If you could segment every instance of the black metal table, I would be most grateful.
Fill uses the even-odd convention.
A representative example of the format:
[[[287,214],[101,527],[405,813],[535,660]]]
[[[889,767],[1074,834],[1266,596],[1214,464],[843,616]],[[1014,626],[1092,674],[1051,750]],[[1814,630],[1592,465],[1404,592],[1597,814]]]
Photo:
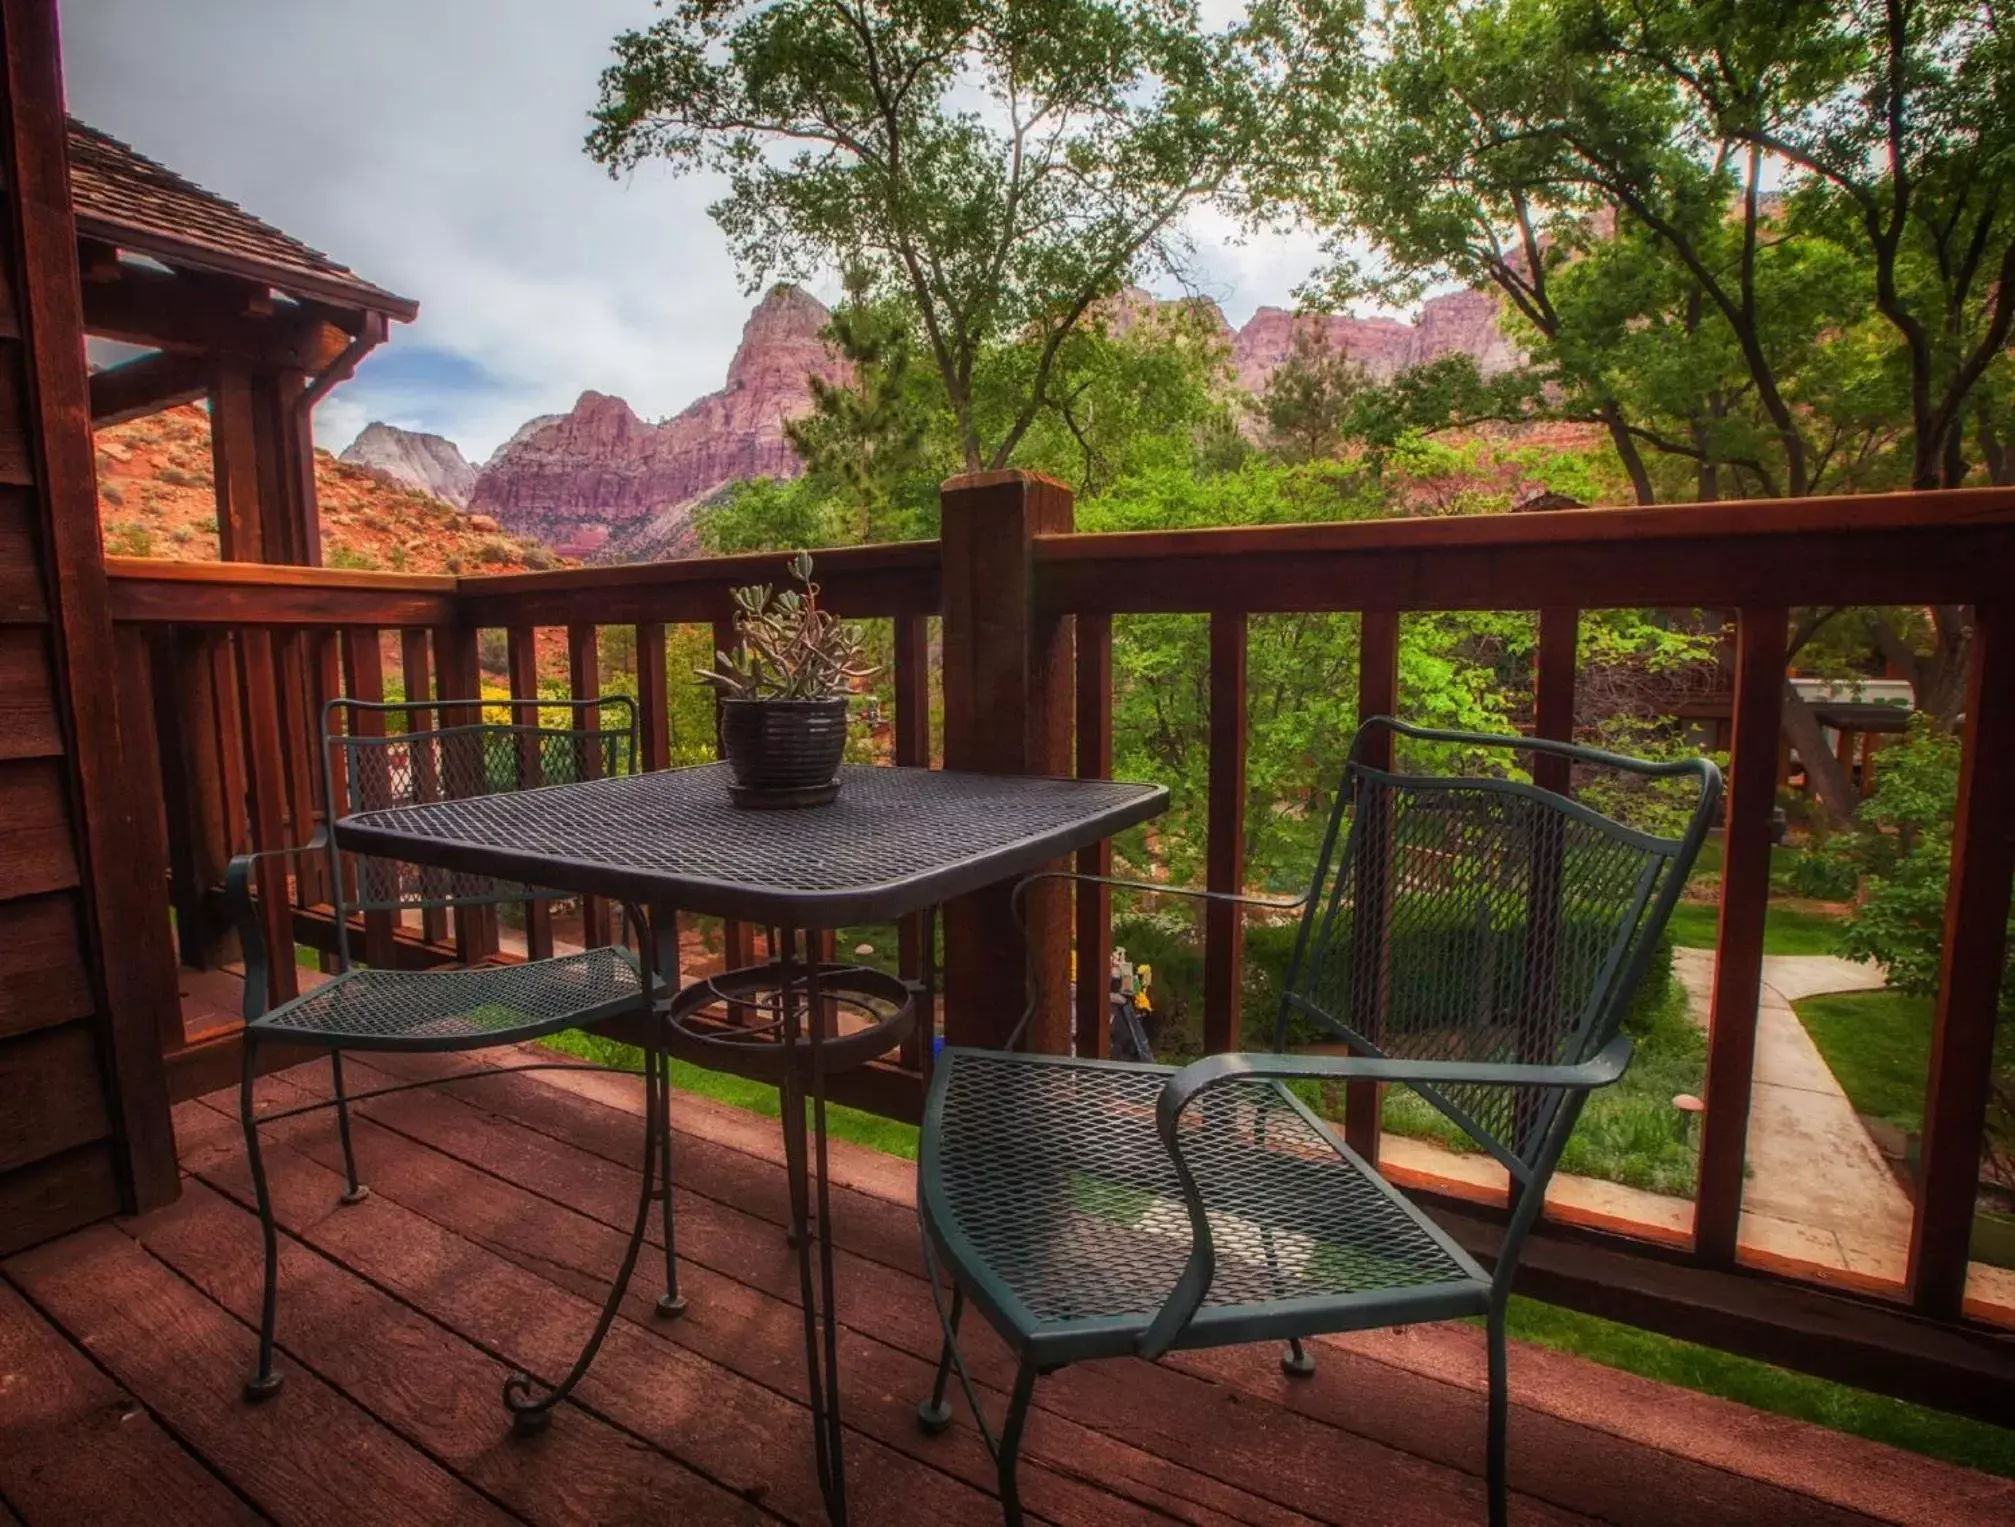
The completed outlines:
[[[336,843],[348,850],[621,900],[641,926],[647,993],[664,948],[676,949],[676,910],[745,920],[779,931],[773,954],[777,1012],[770,1030],[787,1104],[782,1111],[806,1336],[810,1405],[821,1490],[834,1523],[846,1521],[827,1158],[826,1091],[829,1049],[861,1057],[888,1049],[902,1037],[900,1014],[836,1045],[826,1029],[834,999],[821,994],[821,981],[845,990],[850,972],[797,953],[801,936],[852,924],[889,921],[1022,874],[1160,813],[1168,794],[1159,786],[849,766],[833,804],[796,811],[743,811],[729,802],[725,765],[710,765],[359,813],[336,823]],[[617,1310],[647,1226],[655,1154],[647,1138],[642,1198],[626,1258],[597,1328],[572,1372],[536,1404],[513,1411],[544,1417],[585,1371]],[[661,1006],[664,1023],[681,1024],[706,995],[691,988]],[[661,1013],[646,1023],[647,1080],[656,1073]],[[812,1106],[809,1140],[802,1106],[787,1106],[799,1086]],[[671,1192],[668,1142],[664,1150],[667,1204]],[[660,1307],[675,1314],[682,1302],[673,1297]],[[742,987],[714,993],[732,1002]]]

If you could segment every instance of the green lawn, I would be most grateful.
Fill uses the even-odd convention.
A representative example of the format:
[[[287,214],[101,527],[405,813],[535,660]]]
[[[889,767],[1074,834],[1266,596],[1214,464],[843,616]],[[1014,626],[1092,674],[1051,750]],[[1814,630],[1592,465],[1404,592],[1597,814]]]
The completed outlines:
[[[1858,1113],[1886,1121],[1909,1133],[1920,1130],[1929,1061],[1933,1005],[1931,999],[1889,991],[1874,991],[1808,998],[1794,1005],[1798,1017]]]
[[[2015,1476],[2015,1431],[1961,1418],[1540,1302],[1519,1297],[1512,1300],[1509,1329],[1513,1338],[1574,1354],[1625,1371],[1996,1474]],[[673,1084],[680,1089],[774,1118],[780,1112],[775,1088],[674,1061]],[[913,1127],[850,1108],[829,1108],[829,1129],[834,1136],[911,1160],[916,1156],[917,1132]],[[545,1041],[556,1050],[600,1063],[635,1067],[641,1062],[638,1050],[591,1035],[571,1031]]]
[[[1779,1368],[1759,1361],[1521,1297],[1512,1298],[1508,1330],[1513,1338],[1568,1352],[1645,1377],[1746,1404],[1758,1410],[1791,1417],[1994,1474],[2015,1477],[2015,1431]]]
[[[1797,910],[1772,903],[1766,912],[1764,952],[1769,955],[1822,955],[1838,953],[1840,919],[1828,915]],[[1685,901],[1676,907],[1669,923],[1675,943],[1681,947],[1712,948],[1716,942],[1718,907],[1714,902]]]

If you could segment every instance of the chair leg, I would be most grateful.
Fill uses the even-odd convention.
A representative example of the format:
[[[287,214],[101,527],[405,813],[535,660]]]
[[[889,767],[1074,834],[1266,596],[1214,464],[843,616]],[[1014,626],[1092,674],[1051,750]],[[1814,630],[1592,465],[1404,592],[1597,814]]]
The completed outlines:
[[[1487,1321],[1487,1340],[1489,1359],[1487,1460],[1487,1487],[1491,1527],[1506,1527],[1508,1518],[1507,1451],[1508,1400],[1505,1320],[1507,1311],[1501,1300],[1490,1309]]]
[[[1280,1360],[1284,1372],[1293,1377],[1308,1377],[1314,1374],[1316,1367],[1314,1356],[1308,1352],[1299,1338],[1291,1338]]]
[[[948,1427],[951,1419],[951,1409],[946,1397],[946,1391],[955,1356],[955,1342],[964,1306],[963,1287],[954,1284],[952,1304],[930,1401],[917,1407],[918,1428],[927,1435],[938,1435]]]
[[[1023,1527],[1024,1520],[1018,1496],[1017,1467],[1022,1435],[1038,1372],[1034,1363],[1024,1356],[1019,1369],[1015,1387],[999,1441],[996,1458],[998,1483],[1005,1527]]]
[[[339,1134],[344,1161],[347,1189],[341,1196],[340,1203],[350,1207],[361,1202],[370,1195],[368,1186],[360,1185],[355,1163],[347,1096],[342,1067],[342,1055],[340,1051],[331,1051],[333,1091],[335,1099]]]
[[[662,1181],[662,1235],[665,1259],[665,1290],[656,1303],[656,1314],[668,1318],[676,1317],[686,1309],[687,1301],[679,1291],[675,1241],[675,1220],[671,1130],[669,1097],[670,1058],[660,1051],[655,1053],[655,1126],[659,1132],[660,1174]],[[647,1095],[647,1109],[653,1102]]]
[[[244,1055],[241,1088],[241,1120],[262,1234],[264,1266],[257,1372],[243,1384],[243,1398],[249,1403],[262,1402],[279,1393],[286,1376],[272,1368],[277,1299],[277,1233],[260,1146],[253,1103],[256,1045],[248,1029],[243,1044]]]

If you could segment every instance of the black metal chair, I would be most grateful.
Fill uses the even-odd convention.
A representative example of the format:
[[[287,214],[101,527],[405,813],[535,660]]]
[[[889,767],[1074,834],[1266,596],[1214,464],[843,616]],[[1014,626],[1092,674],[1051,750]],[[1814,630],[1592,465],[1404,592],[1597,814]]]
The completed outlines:
[[[275,1395],[285,1376],[272,1367],[276,1313],[276,1229],[259,1141],[259,1126],[322,1108],[336,1110],[349,1205],[365,1199],[351,1140],[350,1102],[455,1080],[453,1076],[406,1082],[351,1096],[343,1083],[344,1052],[448,1052],[509,1045],[643,1008],[645,989],[657,990],[664,951],[630,952],[627,908],[623,943],[517,963],[419,971],[359,965],[351,920],[356,914],[485,908],[507,903],[550,902],[568,893],[338,851],[326,827],[309,844],[238,856],[228,867],[227,888],[245,958],[242,1122],[264,1241],[265,1263],[258,1369],[243,1389],[248,1402]],[[437,800],[471,798],[632,770],[638,755],[634,704],[623,696],[586,701],[541,700],[536,709],[513,701],[512,722],[448,721],[455,704],[330,701],[323,716],[325,800],[339,804],[331,816]],[[261,859],[301,860],[321,856],[335,918],[338,970],[330,979],[275,1007],[267,1007],[268,960],[292,958],[292,950],[269,951],[252,884]],[[666,1289],[658,1308],[667,1316],[682,1311],[674,1257],[667,1063],[655,1043],[646,1043],[645,1200],[662,1202]],[[329,1048],[333,1085],[330,1098],[254,1117],[253,1089],[260,1047],[271,1042]],[[637,1234],[602,1323],[572,1375],[541,1396],[526,1375],[513,1375],[504,1397],[521,1430],[535,1430],[584,1371],[628,1282],[648,1209],[640,1201]],[[538,712],[558,708],[578,722],[593,709],[594,722],[559,728],[542,724]],[[573,1064],[555,1061],[488,1070],[540,1070]]]
[[[1183,1068],[1015,1054],[1027,1017],[1005,1051],[946,1048],[933,1071],[919,1154],[919,1217],[945,1339],[932,1398],[918,1412],[927,1433],[947,1426],[946,1384],[954,1369],[995,1460],[1006,1520],[1020,1523],[1015,1464],[1036,1378],[1075,1360],[1278,1339],[1290,1374],[1313,1372],[1303,1337],[1471,1315],[1487,1320],[1489,1368],[1487,1473],[1491,1522],[1506,1520],[1505,1310],[1521,1249],[1588,1092],[1623,1075],[1633,1047],[1619,1026],[1717,810],[1720,775],[1705,759],[1655,764],[1546,741],[1428,731],[1380,717],[1359,731],[1319,856],[1274,1024],[1275,1053],[1215,1055]],[[1338,1136],[1302,1095],[1307,1086],[1346,1081],[1407,1084],[1508,1169],[1515,1197],[1494,1269],[1487,1269]],[[1634,830],[1555,793],[1506,776],[1537,754],[1689,788],[1687,828],[1675,839]],[[1018,1380],[998,1439],[982,1417],[956,1341],[966,1302],[973,1302],[1020,1356]],[[1482,777],[1428,777],[1369,765],[1365,744],[1381,730],[1411,744],[1447,746],[1491,771]],[[1352,1055],[1285,1053],[1308,1039],[1345,1041]],[[954,1283],[947,1312],[936,1272],[941,1259]]]

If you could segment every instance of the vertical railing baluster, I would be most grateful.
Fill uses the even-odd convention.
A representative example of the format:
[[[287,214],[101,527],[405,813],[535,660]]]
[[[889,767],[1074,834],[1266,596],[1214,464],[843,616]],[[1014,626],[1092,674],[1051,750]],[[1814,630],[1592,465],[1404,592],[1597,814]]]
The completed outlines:
[[[438,697],[432,674],[431,634],[426,627],[402,628],[400,639],[403,688],[408,705],[417,707]],[[431,746],[413,750],[410,756],[416,800],[433,800],[441,798],[438,752]],[[427,945],[444,946],[448,939],[448,916],[445,908],[427,907],[421,911],[422,936]],[[409,731],[437,730],[443,714],[438,706],[427,705],[425,709],[409,709]]]
[[[636,687],[641,756],[637,766],[646,771],[662,770],[669,765],[669,699],[666,666],[667,658],[666,629],[662,622],[639,623],[636,628]]]
[[[1746,607],[1738,612],[1730,764],[1702,1138],[1694,1229],[1696,1253],[1709,1262],[1732,1263],[1738,1242],[1769,885],[1772,822],[1779,769],[1778,749],[1787,656],[1788,612],[1784,606]]]
[[[351,626],[343,628],[342,640],[345,680],[349,699],[368,703],[382,702],[385,691],[380,631],[375,627]],[[364,960],[374,968],[389,969],[396,965],[396,933],[398,913],[390,908],[364,911]],[[364,775],[362,794],[366,801],[391,804],[389,762],[381,749],[371,748],[353,753],[350,763]],[[386,721],[382,712],[359,708],[349,712],[353,736],[384,737]],[[366,879],[360,868],[358,878],[360,891],[365,890]]]
[[[893,764],[903,767],[928,767],[930,762],[930,732],[927,616],[907,612],[896,615],[892,623],[893,671]],[[898,925],[898,972],[905,981],[919,981],[925,973],[925,918],[918,912],[902,918]],[[900,1054],[904,1068],[921,1073],[927,1071],[931,1040],[935,1029],[934,994],[926,994],[931,1005],[918,1015],[917,1023]]]
[[[1113,770],[1112,625],[1111,615],[1083,613],[1075,617],[1076,661],[1075,689],[1077,777],[1094,779],[1110,779]],[[1106,885],[1080,884],[1075,888],[1075,944],[1077,964],[1076,1051],[1079,1056],[1105,1058],[1110,1055],[1110,986],[1112,889]],[[1103,840],[1078,852],[1075,869],[1082,875],[1111,876],[1112,870],[1111,840]]]
[[[1922,1312],[1941,1319],[1957,1319],[1962,1313],[1994,1066],[1994,1045],[2015,868],[2015,791],[2010,788],[2010,760],[2015,758],[2015,605],[1980,605],[1975,612],[1943,946],[1924,1116],[1921,1191],[1911,1239],[1908,1278],[1911,1299]]]
[[[598,628],[593,624],[574,624],[567,627],[570,688],[574,700],[599,699],[601,688]],[[612,942],[610,907],[602,897],[582,897],[582,936],[584,948],[601,948]],[[600,778],[605,771],[601,745],[598,740],[579,750],[583,778]],[[600,707],[588,706],[576,711],[570,724],[590,733],[600,730]]]
[[[518,750],[518,783],[521,788],[533,788],[544,782],[537,735],[539,719],[538,631],[531,626],[512,626],[506,631],[512,723],[522,728]],[[551,906],[549,901],[536,899],[524,903],[526,956],[532,960],[550,958],[553,952]]]
[[[1377,1040],[1385,1004],[1384,932],[1389,894],[1390,847],[1381,831],[1361,832],[1353,891],[1353,944],[1350,960],[1357,979],[1351,1025],[1368,1039]],[[1398,709],[1399,617],[1397,610],[1366,610],[1360,615],[1358,716],[1360,723],[1373,717],[1395,715]],[[1369,1162],[1377,1162],[1381,1130],[1382,1086],[1375,1082],[1354,1079],[1345,1085],[1346,1142]],[[1389,769],[1392,763],[1391,732],[1381,730],[1370,739],[1362,759],[1370,768]]]
[[[1243,890],[1247,739],[1247,682],[1248,620],[1242,612],[1216,612],[1210,615],[1208,814],[1206,852],[1207,890],[1234,896]],[[1204,910],[1204,1049],[1209,1054],[1239,1048],[1244,922],[1241,908],[1228,903],[1208,902]]]

